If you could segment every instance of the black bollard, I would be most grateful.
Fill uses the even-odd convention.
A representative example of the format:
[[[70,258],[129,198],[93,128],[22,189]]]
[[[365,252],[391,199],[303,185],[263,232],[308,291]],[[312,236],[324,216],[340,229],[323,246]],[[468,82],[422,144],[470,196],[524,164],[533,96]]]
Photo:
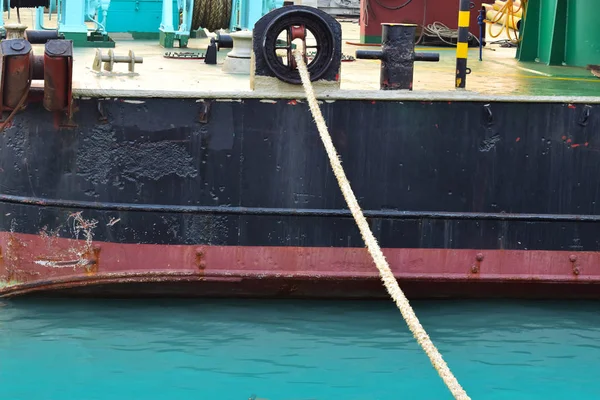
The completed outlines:
[[[415,53],[414,49],[415,45],[415,39],[416,25],[410,24],[394,24],[382,23],[382,51],[368,51],[360,50],[356,51],[356,59],[381,59],[380,90],[412,90],[414,70],[414,61],[420,61],[435,62],[439,61],[439,53]]]
[[[57,30],[26,30],[25,35],[26,39],[32,44],[44,44],[51,40],[64,39],[64,35],[60,34]]]
[[[211,39],[205,55],[205,64],[217,64],[217,53],[220,49],[225,48],[233,48],[233,40],[231,36],[217,33],[215,37]]]

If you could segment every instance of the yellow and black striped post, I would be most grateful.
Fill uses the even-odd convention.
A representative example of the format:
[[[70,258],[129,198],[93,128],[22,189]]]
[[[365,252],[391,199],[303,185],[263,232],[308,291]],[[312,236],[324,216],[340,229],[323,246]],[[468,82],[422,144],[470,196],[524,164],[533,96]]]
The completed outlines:
[[[466,86],[467,65],[468,49],[469,28],[470,18],[470,0],[460,0],[458,23],[458,32],[456,56],[456,88],[465,88]]]

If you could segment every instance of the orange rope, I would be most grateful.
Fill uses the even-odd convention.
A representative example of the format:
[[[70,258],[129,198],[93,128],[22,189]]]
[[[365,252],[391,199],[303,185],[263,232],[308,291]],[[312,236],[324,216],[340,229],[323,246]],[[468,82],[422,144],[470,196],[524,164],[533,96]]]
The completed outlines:
[[[512,22],[512,26],[516,28],[515,16],[519,11],[523,10],[522,15],[522,21],[525,17],[526,11],[527,0],[521,0],[520,4],[516,10],[514,8],[514,0],[506,0],[503,6],[498,12],[493,20],[486,20],[485,22],[490,25],[488,30],[489,34],[492,38],[497,38],[505,29],[509,39],[514,43],[518,43],[523,39],[519,37],[513,39],[511,35],[510,28],[508,22],[508,18],[510,18]],[[505,19],[500,30],[496,35],[492,31],[492,25],[499,23],[503,19]]]

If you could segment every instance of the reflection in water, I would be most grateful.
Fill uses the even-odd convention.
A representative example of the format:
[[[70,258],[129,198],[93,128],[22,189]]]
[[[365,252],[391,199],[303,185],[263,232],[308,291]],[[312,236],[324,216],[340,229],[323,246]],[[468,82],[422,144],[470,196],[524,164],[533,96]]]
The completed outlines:
[[[0,309],[0,378],[2,399],[197,399],[246,400],[250,398],[275,400],[342,399],[447,399],[451,397],[391,302],[347,302],[224,300],[183,301],[77,300],[25,300],[5,301]],[[593,302],[527,302],[432,301],[414,303],[417,314],[461,383],[473,399],[591,399],[600,397],[600,382],[596,379],[600,354],[600,316]]]

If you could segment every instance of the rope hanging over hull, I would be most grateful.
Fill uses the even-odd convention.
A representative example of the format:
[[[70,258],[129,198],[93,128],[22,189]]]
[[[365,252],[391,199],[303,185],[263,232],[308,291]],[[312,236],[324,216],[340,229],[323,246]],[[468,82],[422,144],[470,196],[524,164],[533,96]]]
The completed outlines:
[[[214,32],[220,29],[228,29],[230,24],[232,9],[232,0],[196,0],[194,3],[194,7],[192,17],[192,29],[196,30],[200,28],[204,28],[211,32]]]
[[[308,69],[303,56],[304,49],[296,49],[293,55],[295,59],[306,95],[310,110],[314,119],[335,176],[343,195],[359,229],[368,250],[380,273],[381,278],[388,292],[396,304],[412,333],[429,358],[432,364],[456,400],[471,400],[451,371],[418,319],[408,300],[399,286],[379,245],[372,232],[347,178],[337,151],[334,146],[312,86]]]

